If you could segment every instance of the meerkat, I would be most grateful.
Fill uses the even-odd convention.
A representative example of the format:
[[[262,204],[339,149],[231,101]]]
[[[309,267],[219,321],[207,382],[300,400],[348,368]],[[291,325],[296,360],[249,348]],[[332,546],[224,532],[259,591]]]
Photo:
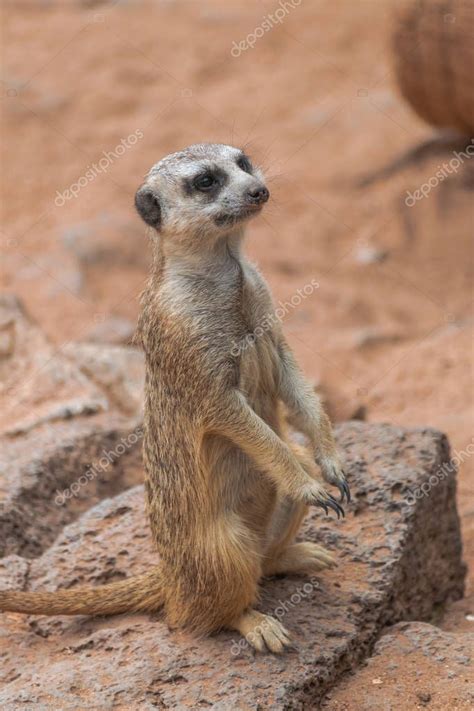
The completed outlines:
[[[160,556],[160,563],[142,575],[100,587],[42,592],[0,592],[0,610],[49,615],[78,614],[98,615],[162,610],[170,627],[184,627],[203,635],[226,629],[239,631],[257,651],[281,652],[291,643],[289,633],[277,619],[256,610],[260,579],[277,574],[311,573],[334,565],[330,552],[313,542],[294,542],[309,504],[344,515],[342,505],[325,489],[325,483],[339,487],[341,504],[351,496],[329,421],[316,394],[304,378],[285,339],[278,319],[268,319],[274,310],[269,289],[260,272],[242,254],[242,241],[248,221],[260,212],[270,195],[261,172],[239,148],[218,144],[197,144],[168,156],[153,166],[136,194],[135,203],[139,215],[152,229],[153,262],[148,285],[143,293],[137,335],[146,355],[144,438],[145,489],[151,531]],[[288,424],[306,436],[307,446],[296,445],[288,436]]]

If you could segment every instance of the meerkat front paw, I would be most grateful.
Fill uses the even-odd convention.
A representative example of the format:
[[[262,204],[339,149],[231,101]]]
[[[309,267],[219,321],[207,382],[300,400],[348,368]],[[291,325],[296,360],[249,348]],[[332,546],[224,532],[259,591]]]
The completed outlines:
[[[297,486],[294,485],[296,477],[293,480],[292,491],[283,492],[291,498],[298,501],[311,505],[320,505],[328,514],[328,508],[332,508],[336,512],[338,516],[344,516],[344,511],[334,498],[324,489],[322,478],[322,471],[309,452],[303,448],[293,445],[292,448],[295,455],[301,468],[307,476],[297,479]]]
[[[337,486],[340,492],[340,500],[343,504],[345,498],[348,504],[351,500],[351,495],[349,486],[347,482],[345,473],[338,455],[336,453],[334,456],[318,458],[318,463],[323,477],[326,482],[332,485]]]
[[[328,515],[330,509],[334,510],[339,518],[346,516],[343,508],[331,494],[327,492],[324,488],[318,481],[312,480],[311,482],[307,483],[301,488],[300,495],[302,501],[307,504],[319,506],[325,510],[326,515]]]

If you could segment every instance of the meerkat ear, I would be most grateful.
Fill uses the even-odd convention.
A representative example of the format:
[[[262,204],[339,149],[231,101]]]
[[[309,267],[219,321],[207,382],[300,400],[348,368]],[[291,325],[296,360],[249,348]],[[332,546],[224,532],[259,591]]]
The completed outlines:
[[[158,197],[150,188],[143,186],[137,191],[135,198],[135,206],[139,214],[146,223],[159,231],[161,224],[161,209]]]

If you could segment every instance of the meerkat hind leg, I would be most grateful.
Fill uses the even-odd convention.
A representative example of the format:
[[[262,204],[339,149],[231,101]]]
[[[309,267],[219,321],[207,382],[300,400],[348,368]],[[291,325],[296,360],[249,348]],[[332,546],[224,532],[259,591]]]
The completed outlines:
[[[305,505],[282,502],[275,515],[275,520],[273,524],[273,538],[266,552],[262,565],[263,576],[270,576],[279,574],[292,573],[301,574],[314,572],[335,566],[336,562],[329,551],[314,542],[293,542],[307,510]]]
[[[264,576],[288,573],[309,573],[335,566],[336,562],[328,551],[323,547],[311,542],[294,543],[294,541],[309,507],[304,504],[297,503],[286,498],[280,500],[276,508],[270,530],[270,540],[262,567]],[[290,446],[301,465],[310,468],[312,464],[306,449],[294,443],[290,443]]]
[[[264,576],[270,576],[279,574],[292,573],[301,574],[314,572],[335,566],[336,562],[329,551],[322,546],[312,542],[298,542],[294,541],[306,513],[308,506],[287,501],[282,501],[277,509],[272,526],[272,538],[262,563],[262,571]]]
[[[232,627],[240,632],[251,646],[259,652],[263,652],[267,650],[276,654],[282,653],[284,649],[290,647],[292,644],[289,633],[283,625],[277,620],[270,616],[252,609],[245,612],[236,620]]]
[[[285,498],[278,502],[274,512],[268,535],[268,543],[262,565],[262,570],[264,575],[272,575],[274,564],[294,541],[308,508],[305,504],[297,503]]]

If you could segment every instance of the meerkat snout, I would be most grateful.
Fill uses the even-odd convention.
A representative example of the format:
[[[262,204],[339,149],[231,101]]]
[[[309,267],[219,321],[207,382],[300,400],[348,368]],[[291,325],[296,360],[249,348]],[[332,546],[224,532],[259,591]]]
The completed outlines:
[[[267,188],[263,185],[251,189],[247,191],[246,197],[249,203],[257,206],[262,204],[268,201],[269,197],[269,192]]]
[[[142,219],[161,233],[164,237],[168,235],[178,241],[185,236],[214,238],[239,226],[259,212],[270,196],[260,169],[255,166],[241,149],[221,144],[198,144],[166,157],[152,168],[136,195],[135,204]]]

